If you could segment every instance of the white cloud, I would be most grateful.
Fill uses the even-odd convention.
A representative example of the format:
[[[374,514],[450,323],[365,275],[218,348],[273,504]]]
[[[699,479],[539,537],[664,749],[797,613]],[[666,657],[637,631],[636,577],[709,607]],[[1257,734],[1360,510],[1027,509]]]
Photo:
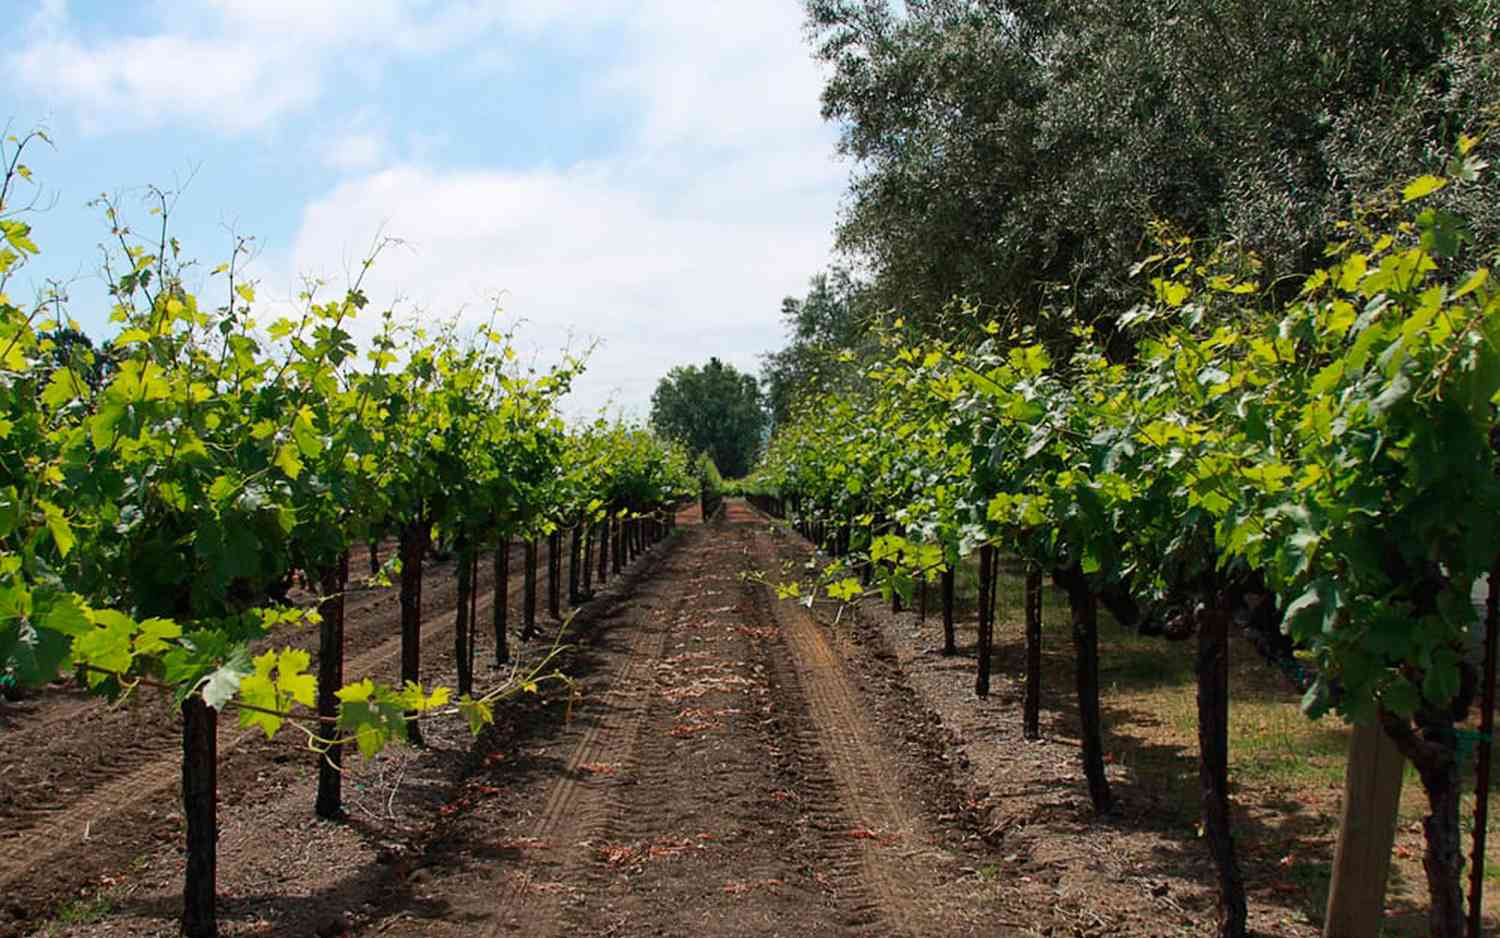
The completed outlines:
[[[781,345],[780,301],[826,263],[844,173],[834,160],[834,135],[818,115],[821,79],[802,41],[800,4],[787,0],[727,7],[684,0],[410,0],[212,0],[187,15],[167,0],[158,0],[161,26],[153,35],[84,39],[57,9],[21,54],[51,83],[52,106],[68,108],[95,127],[196,124],[228,133],[262,132],[295,111],[312,115],[313,134],[277,142],[338,173],[340,181],[302,208],[296,232],[263,232],[275,250],[260,259],[263,298],[295,294],[300,273],[320,275],[340,287],[379,230],[406,241],[383,255],[367,284],[377,304],[405,296],[436,318],[457,312],[478,321],[498,295],[508,319],[523,319],[522,343],[546,359],[567,342],[602,341],[570,409],[580,414],[610,399],[641,415],[658,378],[675,364],[702,362],[712,354],[755,372],[758,354]],[[456,123],[419,127],[390,100],[364,94],[355,105],[334,96],[340,82],[403,56],[425,67],[494,72],[533,48],[592,71],[574,76],[596,106],[625,128],[614,150],[538,168],[442,165],[443,135],[462,132]]]
[[[430,0],[212,0],[198,7],[159,3],[155,30],[86,41],[80,37],[63,0],[49,0],[35,17],[15,70],[34,97],[73,111],[86,129],[101,131],[162,126],[182,121],[231,134],[260,129],[289,113],[309,109],[323,94],[333,64],[370,78],[390,57],[433,53],[474,37],[506,18],[507,6],[500,4]]]
[[[450,173],[405,165],[342,184],[307,209],[289,261],[295,268],[341,284],[373,232],[382,229],[405,243],[384,253],[369,278],[370,295],[380,302],[408,296],[435,319],[462,311],[473,322],[490,314],[487,298],[500,296],[506,320],[522,319],[522,343],[549,355],[573,338],[575,347],[593,337],[604,342],[578,389],[576,408],[591,409],[613,396],[635,410],[643,406],[656,380],[673,364],[700,361],[715,353],[740,367],[755,370],[757,353],[779,346],[782,330],[776,316],[782,296],[799,290],[825,257],[830,203],[782,198],[783,214],[749,221],[734,216],[682,212],[665,207],[659,198],[598,166],[559,171]]]
[[[289,109],[310,104],[318,94],[316,76],[282,68],[283,63],[251,44],[235,40],[191,38],[167,34],[155,36],[123,38],[108,44],[90,46],[63,35],[36,41],[21,51],[17,73],[45,82],[37,91],[38,96],[75,107],[86,128],[115,130],[118,126],[153,127],[181,117],[232,133],[254,128]]]
[[[573,413],[585,413],[609,400],[643,416],[656,381],[672,366],[717,356],[745,370],[758,371],[758,355],[782,345],[781,299],[805,289],[807,278],[827,263],[835,210],[845,176],[834,157],[833,132],[821,122],[818,101],[821,79],[802,41],[799,5],[789,2],[736,7],[730,23],[714,5],[661,0],[643,5],[580,4],[570,13],[533,11],[525,26],[536,31],[605,24],[619,33],[619,58],[593,79],[595,90],[634,116],[625,148],[578,165],[531,171],[471,170],[457,172],[414,161],[345,181],[307,207],[287,263],[299,271],[315,271],[339,283],[377,229],[407,242],[384,255],[370,276],[371,295],[378,300],[406,295],[435,317],[464,309],[471,320],[489,315],[488,298],[501,296],[506,316],[524,320],[521,339],[545,359],[566,342],[603,341],[574,392]]]
[[[384,137],[377,132],[365,130],[353,130],[337,135],[325,145],[322,155],[325,165],[341,171],[366,170],[376,166],[382,161],[386,147]]]
[[[382,121],[368,109],[363,109],[318,141],[318,157],[324,166],[344,174],[373,170],[389,162],[390,146],[387,129]]]
[[[802,38],[799,5],[791,2],[744,4],[728,8],[719,5],[658,0],[646,12],[622,24],[632,34],[632,55],[608,75],[605,83],[641,99],[646,105],[641,143],[649,147],[753,147],[767,142],[767,136],[822,134],[817,95],[822,81]]]

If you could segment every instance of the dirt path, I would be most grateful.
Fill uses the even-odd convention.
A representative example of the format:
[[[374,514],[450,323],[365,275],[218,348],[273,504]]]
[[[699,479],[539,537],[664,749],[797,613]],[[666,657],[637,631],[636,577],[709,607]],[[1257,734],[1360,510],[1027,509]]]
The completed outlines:
[[[855,936],[998,935],[1012,931],[985,899],[997,861],[965,815],[947,738],[891,661],[823,625],[747,573],[777,578],[794,545],[742,504],[731,502],[726,520],[708,527],[691,522],[616,578],[571,621],[561,665],[574,681],[572,691],[554,684],[498,708],[496,725],[472,740],[459,721],[432,721],[425,750],[394,749],[347,769],[348,821],[330,824],[311,817],[313,765],[284,741],[270,744],[227,723],[221,731],[219,891],[222,936],[281,934],[416,936],[600,935]],[[0,935],[29,934],[41,923],[25,907],[76,895],[67,924],[55,919],[45,934],[72,937],[175,934],[182,866],[175,733],[149,737],[137,762],[107,730],[139,724],[127,716],[86,709],[80,736],[48,744],[72,772],[56,816],[26,795],[42,783],[36,759],[20,760],[2,803],[0,890],[14,896],[9,929],[0,906]],[[348,673],[395,674],[395,594],[366,600],[352,635]],[[424,627],[424,676],[452,681],[453,577],[448,564],[430,573]],[[512,562],[512,628],[519,627],[519,562]],[[480,621],[486,622],[494,585],[481,582]],[[0,737],[0,760],[20,746],[24,739]],[[77,769],[97,757],[96,775]]]
[[[795,683],[805,698],[810,718],[795,736],[806,764],[826,763],[826,771],[807,781],[822,797],[809,806],[826,828],[843,834],[830,841],[832,865],[858,888],[859,906],[872,923],[884,923],[886,931],[903,934],[938,933],[922,926],[929,916],[922,907],[921,896],[932,896],[938,880],[920,863],[911,862],[930,847],[930,836],[899,790],[900,767],[892,762],[871,719],[871,710],[860,700],[827,636],[799,604],[775,600],[764,587],[754,595],[761,620],[775,623],[790,653],[779,664],[795,670]],[[772,553],[763,547],[756,559],[761,569],[771,569]]]
[[[775,547],[763,521],[733,502],[723,525],[687,528],[656,565],[596,619],[578,624],[568,667],[579,681],[580,697],[566,721],[557,706],[542,707],[510,736],[486,741],[423,865],[410,875],[417,884],[411,897],[360,933],[414,936],[614,934],[699,935],[938,935],[1003,933],[1003,926],[965,897],[975,859],[952,849],[965,835],[941,806],[924,815],[924,775],[934,770],[918,747],[882,728],[860,685],[869,677],[851,672],[820,627],[798,605],[777,601],[769,587],[740,578],[745,571],[777,569]]]
[[[1192,775],[1192,754],[1169,733],[1170,710],[1139,711],[1117,687],[1110,750],[1126,754],[1109,768],[1122,806],[1110,819],[1094,818],[1079,782],[1066,631],[1047,644],[1043,741],[1020,738],[1018,675],[1002,675],[989,699],[973,698],[971,657],[938,655],[937,625],[866,602],[855,611],[820,604],[816,615],[745,573],[802,581],[816,558],[809,543],[733,501],[722,524],[698,525],[695,508],[679,516],[680,531],[610,581],[571,621],[559,665],[573,678],[497,706],[496,724],[474,740],[460,720],[428,720],[424,750],[398,746],[345,767],[346,821],[314,819],[315,760],[284,739],[269,743],[226,722],[221,732],[219,906],[222,938],[256,935],[395,936],[725,935],[734,938],[854,936],[1208,934],[1213,898],[1190,795],[1172,795]],[[175,937],[183,868],[176,727],[171,713],[144,719],[58,688],[35,700],[0,707],[0,938]],[[1316,891],[1289,881],[1318,874],[1299,851],[1320,849],[1303,804],[1272,803],[1282,788],[1262,787],[1264,804],[1240,809],[1255,932],[1292,938],[1315,934]],[[399,606],[392,591],[359,597],[348,622],[348,673],[396,677]],[[432,567],[424,591],[423,678],[451,685],[455,588],[451,563]],[[520,550],[510,564],[511,630],[520,630]],[[1011,621],[1000,660],[1018,659],[1020,625]],[[547,653],[547,642],[513,643],[511,650],[534,662]],[[494,585],[482,578],[479,618],[488,623]],[[1315,778],[1297,791],[1328,798]],[[479,661],[492,651],[482,627]],[[1164,760],[1149,776],[1146,755]],[[504,675],[481,669],[480,684]]]

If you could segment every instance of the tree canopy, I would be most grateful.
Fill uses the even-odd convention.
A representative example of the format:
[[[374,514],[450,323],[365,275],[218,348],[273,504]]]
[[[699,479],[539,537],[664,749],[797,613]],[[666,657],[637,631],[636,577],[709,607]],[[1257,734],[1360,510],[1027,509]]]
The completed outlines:
[[[713,357],[703,366],[677,366],[661,379],[652,397],[651,424],[663,437],[680,442],[696,453],[707,453],[726,476],[739,477],[747,473],[761,448],[767,420],[759,384],[753,375],[745,374]]]
[[[1500,96],[1495,5],[1474,0],[1287,0],[1210,0],[1142,4],[1131,0],[805,0],[816,55],[831,68],[823,99],[825,116],[841,127],[841,150],[856,166],[838,236],[840,246],[868,272],[880,306],[896,309],[931,333],[955,338],[1004,313],[1036,325],[1043,309],[1059,310],[1042,331],[1064,341],[1079,320],[1110,326],[1137,298],[1128,274],[1142,247],[1166,231],[1195,238],[1231,239],[1262,257],[1273,277],[1309,267],[1338,236],[1331,226],[1354,201],[1372,195],[1398,175],[1442,169],[1463,131],[1483,138]],[[1494,182],[1448,193],[1439,208],[1460,210],[1478,233],[1496,230]],[[955,295],[985,309],[985,316],[966,315]]]
[[[762,382],[773,431],[789,423],[797,401],[806,395],[833,390],[853,377],[851,368],[840,359],[840,352],[859,344],[866,331],[865,324],[874,311],[868,308],[868,291],[846,270],[837,269],[811,277],[805,298],[787,297],[782,301],[781,314],[788,331],[788,344],[783,350],[762,355]]]

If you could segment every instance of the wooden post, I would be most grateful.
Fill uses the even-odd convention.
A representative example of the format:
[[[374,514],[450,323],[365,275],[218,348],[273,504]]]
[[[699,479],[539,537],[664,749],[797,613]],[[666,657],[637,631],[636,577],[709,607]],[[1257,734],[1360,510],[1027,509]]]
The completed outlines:
[[[892,581],[891,606],[891,613],[898,614],[903,611],[903,602],[901,594],[895,586],[894,577]],[[894,559],[888,563],[888,573],[892,575],[896,574],[897,564]],[[905,534],[898,527],[896,533]]]
[[[996,561],[994,545],[986,544],[981,547],[980,556],[977,639],[976,656],[977,660],[975,692],[978,697],[987,697],[990,689],[993,639],[993,608],[990,596],[993,586],[993,569]]]
[[[537,604],[537,578],[538,544],[534,538],[527,538],[524,547],[523,609],[523,622],[521,638],[524,642],[532,640],[536,633],[535,624]]]
[[[467,657],[463,664],[472,683],[476,653],[478,624],[479,566],[482,552],[476,542],[471,550],[470,567],[470,580],[471,584],[469,624],[467,644]]]
[[[422,562],[427,550],[430,530],[424,514],[419,510],[417,518],[402,527],[400,540],[401,572],[400,600],[401,614],[401,678],[403,686],[408,682],[420,682],[420,646]],[[407,734],[410,743],[419,747],[422,743],[420,727],[414,712],[408,714]]]
[[[941,595],[944,633],[944,642],[943,655],[950,656],[957,654],[956,641],[955,618],[955,573],[951,564],[941,573]]]
[[[570,527],[569,548],[568,583],[568,603],[572,608],[577,606],[581,603],[580,587],[581,583],[580,572],[580,566],[582,550],[582,530],[580,525],[575,524]]]
[[[1481,938],[1483,881],[1485,876],[1485,849],[1488,821],[1488,811],[1496,687],[1497,632],[1500,628],[1500,580],[1500,558],[1497,558],[1490,571],[1486,599],[1484,659],[1481,692],[1482,699],[1479,741],[1476,754],[1476,778],[1473,847],[1471,854],[1468,935],[1472,938]]]
[[[468,643],[470,618],[470,594],[476,590],[472,577],[472,566],[468,540],[466,536],[460,535],[455,546],[457,555],[457,597],[454,636],[454,657],[457,674],[458,694],[463,695],[472,692],[472,677],[467,671],[466,665],[469,659]]]
[[[561,585],[563,565],[561,553],[562,534],[560,530],[556,530],[549,536],[548,595],[548,614],[554,620],[561,620]]]
[[[1040,739],[1039,718],[1041,682],[1041,616],[1042,576],[1040,568],[1034,564],[1028,564],[1025,582],[1025,615],[1026,679],[1023,709],[1023,735],[1027,740]]]
[[[321,571],[320,584],[323,596],[318,608],[322,619],[320,627],[318,694],[319,733],[330,738],[336,735],[335,725],[331,722],[338,714],[336,691],[343,686],[343,659],[344,591],[347,584],[349,556],[346,550],[335,565]],[[319,771],[315,810],[317,816],[327,819],[342,818],[341,791],[342,746],[333,746],[319,756]]]
[[[1234,849],[1228,792],[1228,726],[1229,704],[1228,667],[1228,628],[1231,615],[1227,602],[1220,602],[1215,607],[1201,610],[1198,615],[1199,639],[1197,665],[1198,691],[1197,695],[1200,757],[1200,789],[1204,835],[1215,865],[1219,888],[1216,934],[1221,938],[1243,938],[1246,934],[1246,899]]]
[[[182,933],[189,938],[214,938],[217,934],[216,909],[216,744],[217,712],[195,693],[182,703],[183,734],[182,790],[187,846],[187,856],[183,900]]]
[[[593,590],[594,549],[596,525],[592,523],[585,523],[582,581],[582,597],[591,597]]]
[[[511,543],[509,537],[503,537],[499,539],[493,561],[495,584],[495,593],[492,612],[492,618],[496,644],[496,668],[510,661],[508,649],[508,589],[509,557]]]
[[[1406,760],[1377,721],[1355,726],[1350,738],[1342,816],[1333,865],[1323,933],[1324,938],[1364,938],[1379,934]]]
[[[610,520],[607,516],[600,524],[599,531],[598,548],[599,558],[598,577],[601,587],[607,583],[610,554]]]

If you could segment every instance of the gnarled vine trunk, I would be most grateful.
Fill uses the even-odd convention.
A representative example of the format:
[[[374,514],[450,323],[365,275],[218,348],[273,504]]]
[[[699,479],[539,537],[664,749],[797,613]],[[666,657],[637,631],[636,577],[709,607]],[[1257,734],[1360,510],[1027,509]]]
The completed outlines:
[[[337,690],[343,686],[343,634],[345,603],[344,592],[347,586],[349,555],[345,551],[336,564],[320,571],[320,586],[323,597],[319,604],[320,624],[318,693],[319,734],[328,739],[336,735],[335,719],[338,713]],[[342,816],[341,789],[342,746],[332,746],[320,755],[315,814],[326,819],[336,819]]]
[[[1461,837],[1459,823],[1460,786],[1455,722],[1451,713],[1428,711],[1418,713],[1415,730],[1409,721],[1384,711],[1380,713],[1382,724],[1417,771],[1428,799],[1430,813],[1422,820],[1426,840],[1423,861],[1430,899],[1428,925],[1430,938],[1460,938],[1464,932]]]
[[[401,631],[401,678],[403,685],[409,682],[420,683],[420,645],[422,562],[429,545],[430,527],[424,515],[419,512],[417,519],[404,525],[400,537],[401,578],[400,585]],[[420,729],[414,712],[408,714],[408,739],[414,746],[423,744]]]
[[[1228,629],[1231,613],[1225,602],[1198,611],[1197,699],[1200,758],[1199,774],[1204,835],[1214,862],[1218,884],[1218,912],[1216,934],[1221,938],[1243,938],[1246,934],[1246,898],[1234,850],[1228,795]]]
[[[1112,798],[1104,767],[1099,701],[1097,608],[1094,595],[1080,567],[1076,564],[1071,567],[1054,570],[1054,581],[1066,592],[1069,602],[1076,661],[1076,685],[1081,727],[1083,767],[1087,778],[1092,805],[1097,813],[1106,813],[1112,808]]]
[[[1033,564],[1028,566],[1025,581],[1025,659],[1026,663],[1025,692],[1023,707],[1023,734],[1026,739],[1034,740],[1040,738],[1039,719],[1041,683],[1041,618],[1042,574],[1040,568]]]

